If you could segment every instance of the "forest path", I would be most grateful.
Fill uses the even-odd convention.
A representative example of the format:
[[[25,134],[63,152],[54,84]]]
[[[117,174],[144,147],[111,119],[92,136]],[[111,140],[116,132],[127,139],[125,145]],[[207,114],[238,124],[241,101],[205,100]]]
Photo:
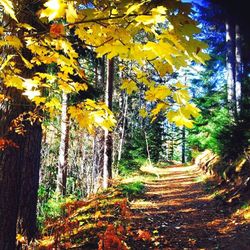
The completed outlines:
[[[132,201],[132,210],[133,214],[132,219],[132,226],[137,230],[150,231],[153,242],[144,245],[133,243],[132,249],[227,249],[250,249],[250,233],[248,224],[243,224],[235,218],[231,218],[215,201],[211,199],[210,195],[204,191],[203,185],[197,182],[197,177],[202,174],[196,166],[189,166],[176,165],[163,168],[151,168],[148,172],[159,175],[159,177],[145,183],[147,189],[146,193],[137,200]]]

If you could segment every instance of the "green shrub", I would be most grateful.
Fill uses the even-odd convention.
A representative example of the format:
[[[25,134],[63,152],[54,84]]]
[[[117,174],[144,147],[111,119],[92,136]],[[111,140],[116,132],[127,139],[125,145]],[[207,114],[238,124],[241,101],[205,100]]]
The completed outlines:
[[[145,193],[145,186],[142,182],[138,181],[137,182],[133,182],[124,184],[120,184],[118,187],[119,191],[120,189],[122,193],[128,197],[132,197],[139,196],[144,193]]]
[[[142,158],[137,157],[139,158],[129,159],[123,159],[119,162],[118,169],[118,173],[122,176],[128,176],[139,170],[142,165],[147,161],[146,159],[141,157]]]
[[[76,200],[76,197],[72,196],[72,195],[65,197],[61,196],[58,192],[53,192],[49,198],[47,199],[44,198],[44,194],[45,194],[43,185],[39,188],[38,195],[38,201],[39,199],[38,206],[38,226],[42,229],[43,225],[47,218],[54,219],[58,218],[59,216],[63,215],[64,211],[63,208],[63,204]]]

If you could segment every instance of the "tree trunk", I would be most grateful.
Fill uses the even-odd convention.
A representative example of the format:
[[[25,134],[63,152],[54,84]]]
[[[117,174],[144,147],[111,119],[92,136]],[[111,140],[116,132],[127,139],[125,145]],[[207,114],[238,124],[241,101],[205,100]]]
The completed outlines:
[[[119,146],[118,151],[117,162],[119,165],[120,159],[121,161],[122,150],[124,142],[125,132],[126,123],[128,107],[128,97],[125,93],[124,96],[125,96],[124,100],[123,111],[122,115],[122,119],[121,134],[119,140]]]
[[[105,130],[104,135],[104,152],[103,173],[103,188],[107,188],[109,185],[109,181],[112,177],[112,155],[113,141],[112,132]],[[111,60],[107,60],[107,77],[105,93],[105,102],[111,111],[112,109],[113,88],[114,78],[114,59],[109,59]]]
[[[147,157],[149,164],[152,165],[151,159],[149,146],[148,141],[147,134],[145,130],[144,131],[145,141],[146,145]]]
[[[4,138],[13,142],[14,146],[7,146],[4,150],[0,151],[0,249],[7,250],[15,249],[16,241],[16,232],[21,233],[30,240],[35,237],[36,231],[36,217],[37,195],[39,180],[40,154],[42,134],[41,125],[38,119],[32,126],[27,120],[30,116],[29,111],[33,112],[35,107],[28,99],[23,96],[21,91],[14,88],[7,88],[1,82],[0,92],[11,98],[0,104],[0,137]],[[36,22],[36,15],[27,15],[27,11],[35,8],[29,8],[32,3],[27,0],[19,0],[11,2],[18,7],[17,19],[21,22],[30,24],[37,28],[38,32],[42,28],[39,22]],[[20,58],[18,54],[15,55],[16,63],[21,71],[24,78],[30,78],[33,74],[35,69],[30,70],[25,67],[23,62]],[[10,129],[13,120],[21,116],[23,116],[21,123],[26,131],[23,135],[15,133],[15,131]],[[12,35],[17,35],[17,31],[16,22],[7,20],[5,25]],[[27,50],[23,49],[22,54],[27,58],[32,57]],[[2,57],[13,51],[6,49],[1,54]],[[20,32],[18,35],[23,36]],[[39,7],[38,3],[35,7]]]
[[[68,158],[69,138],[69,116],[67,112],[68,108],[68,96],[65,92],[62,95],[62,104],[61,125],[61,137],[59,151],[58,174],[57,172],[57,190],[61,195],[65,195],[66,193],[67,172]]]
[[[235,31],[234,26],[231,22],[227,21],[226,24],[226,44],[227,52],[226,59],[227,79],[227,91],[228,105],[230,114],[234,117],[236,116],[236,106],[235,87],[235,38]]]
[[[11,126],[11,121],[18,117],[19,115],[31,110],[32,107],[30,102],[23,97],[20,92],[15,89],[6,89],[5,91],[13,100],[2,104],[0,108],[1,117],[0,122],[0,136],[15,143],[17,147],[8,147],[4,150],[0,152],[0,249],[15,249],[16,227],[18,228],[18,232],[27,236],[29,240],[35,236],[36,232],[36,216],[37,194],[39,179],[40,156],[41,140],[42,136],[40,123],[37,121],[33,126],[28,122],[24,122],[26,133],[23,135],[19,135],[14,132],[9,130]]]
[[[32,125],[28,124],[29,128],[25,137],[25,141],[23,151],[24,151],[23,164],[21,171],[21,177],[20,182],[21,188],[20,193],[18,215],[17,228],[19,233],[27,236],[29,240],[35,237],[37,231],[36,220],[37,193],[39,185],[39,178],[40,158],[41,144],[42,132],[41,127],[39,123]]]
[[[186,161],[186,130],[184,126],[182,129],[182,163],[185,163]]]
[[[236,106],[237,118],[239,118],[241,110],[242,92],[242,69],[243,71],[242,63],[241,44],[241,40],[240,29],[239,25],[235,25],[235,56],[236,60],[235,73],[235,90]]]

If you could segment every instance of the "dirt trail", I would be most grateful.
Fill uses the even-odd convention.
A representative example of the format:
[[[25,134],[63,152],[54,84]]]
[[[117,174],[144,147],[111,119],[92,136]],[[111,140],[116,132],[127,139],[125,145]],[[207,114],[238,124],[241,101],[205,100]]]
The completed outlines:
[[[204,190],[201,184],[197,183],[196,179],[200,174],[199,170],[194,166],[172,166],[164,168],[152,170],[158,173],[160,177],[146,183],[147,190],[144,196],[139,199],[132,202],[132,212],[133,210],[132,224],[135,229],[149,230],[152,234],[153,242],[144,245],[133,243],[133,249],[228,249],[239,250],[246,249],[250,249],[250,229],[248,224],[244,224],[236,218],[231,218],[225,210],[209,197],[209,196]]]

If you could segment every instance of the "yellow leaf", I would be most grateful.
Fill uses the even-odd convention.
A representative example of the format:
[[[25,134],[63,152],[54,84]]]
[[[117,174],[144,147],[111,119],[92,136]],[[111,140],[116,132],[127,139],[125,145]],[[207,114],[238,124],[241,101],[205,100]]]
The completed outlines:
[[[170,110],[167,115],[167,117],[170,122],[174,122],[177,126],[184,126],[188,128],[192,128],[193,126],[193,125],[192,121],[185,117],[181,111],[180,110],[176,111]]]
[[[23,47],[23,45],[21,41],[18,37],[14,36],[6,36],[5,41],[6,39],[7,45],[12,46],[17,49],[19,49]]]
[[[179,89],[181,90],[177,90],[174,94],[173,92],[173,98],[176,102],[178,104],[183,105],[181,104],[185,104],[190,100],[190,96],[189,93],[187,89]]]
[[[41,103],[45,103],[46,102],[46,98],[44,97],[36,96],[31,100],[34,101],[37,106],[41,104]]]
[[[163,100],[167,97],[171,95],[171,93],[170,89],[166,86],[158,86],[156,87],[152,87],[147,91],[145,93],[145,99],[149,101],[156,101],[157,99],[162,100]]]
[[[58,80],[59,88],[64,92],[68,94],[73,92],[74,91],[74,87],[73,86],[72,87],[70,83],[63,80]]]
[[[100,218],[102,214],[101,211],[97,211],[94,216],[95,218],[96,219]]]
[[[167,10],[167,8],[163,6],[159,6],[157,7],[152,9],[151,11],[153,15],[158,15],[156,14],[160,15],[158,14],[162,15],[165,15]]]
[[[132,4],[127,10],[125,14],[128,15],[134,12],[137,12],[139,9],[144,3],[143,1],[142,3]]]
[[[26,243],[25,237],[23,235],[19,234],[17,234],[16,237],[17,242],[25,244],[23,243]]]
[[[138,90],[138,88],[135,82],[134,81],[125,79],[124,81],[123,79],[123,82],[120,88],[125,90],[129,95],[133,93],[133,92]]]
[[[17,18],[16,18],[14,10],[12,1],[8,0],[1,0],[0,5],[2,5],[4,7],[4,11],[11,16],[14,20],[18,22]]]
[[[8,55],[6,59],[2,64],[0,68],[0,71],[4,69],[12,58],[15,56],[13,55]]]
[[[63,0],[49,0],[43,5],[48,8],[42,10],[40,16],[43,17],[48,17],[48,20],[51,21],[57,18],[61,18],[64,17],[65,13],[66,9],[65,11],[67,5],[65,4]]]
[[[139,115],[143,118],[147,117],[148,114],[145,108],[143,108],[139,110]]]
[[[52,247],[55,242],[54,237],[52,236],[46,236],[41,240],[39,240],[39,246],[42,247]]]
[[[74,6],[74,3],[72,2],[68,2],[67,5],[66,15],[66,19],[68,23],[74,23],[78,17],[76,10]]]
[[[167,104],[163,103],[158,103],[156,107],[151,111],[152,115],[152,116],[156,116],[159,112],[167,107]]]
[[[25,87],[23,85],[23,81],[20,77],[16,76],[13,76],[9,75],[5,78],[4,83],[7,87],[14,87],[21,90]]]

